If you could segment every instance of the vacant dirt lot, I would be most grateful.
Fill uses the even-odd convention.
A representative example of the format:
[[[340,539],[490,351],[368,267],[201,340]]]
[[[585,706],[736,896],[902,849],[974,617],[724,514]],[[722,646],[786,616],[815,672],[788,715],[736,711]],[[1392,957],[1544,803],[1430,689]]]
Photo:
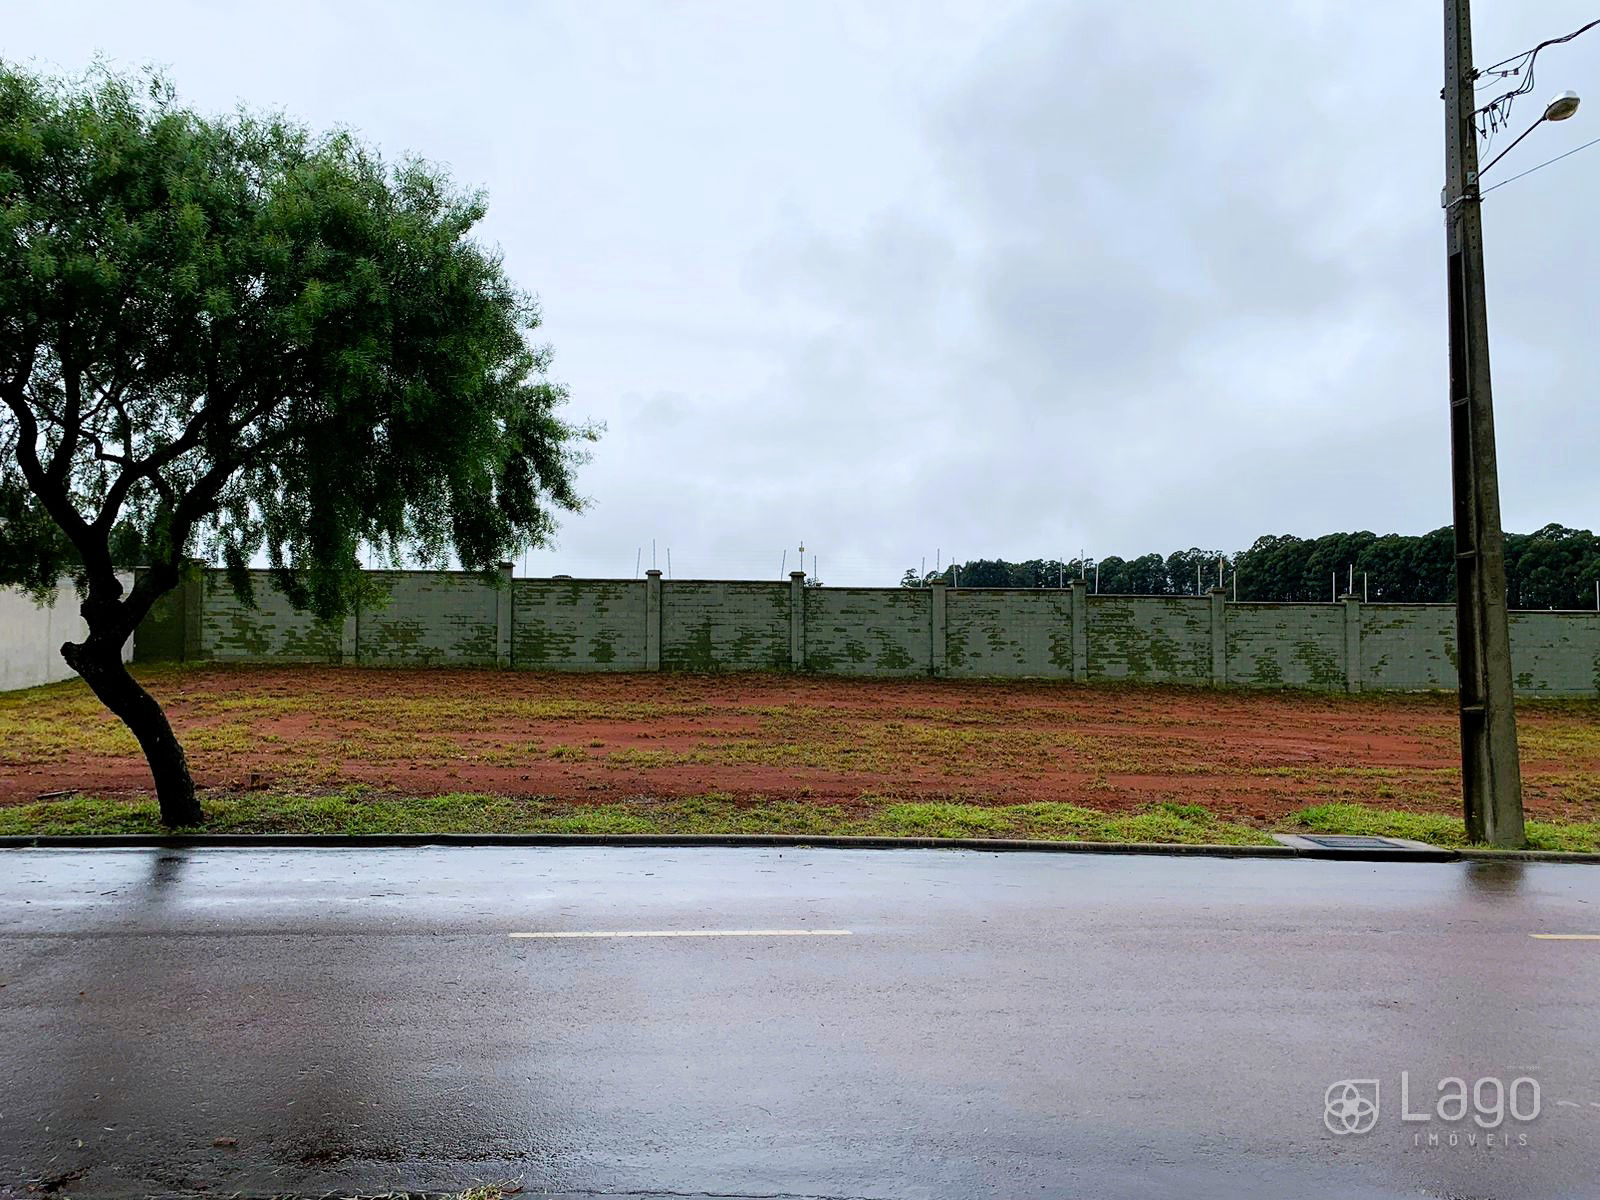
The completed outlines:
[[[784,676],[589,676],[453,670],[194,667],[145,671],[147,685],[166,704],[203,787],[321,792],[355,783],[417,796],[459,792],[548,797],[578,803],[706,794],[849,803],[864,797],[988,802],[1065,801],[1108,811],[1132,810],[1162,799],[1203,804],[1220,816],[1265,823],[1306,804],[1343,799],[1423,812],[1456,810],[1456,728],[1449,698],[1433,696],[1356,697],[1045,684],[858,681]],[[18,803],[69,790],[112,795],[147,791],[148,778],[134,742],[80,684],[66,684],[0,697],[0,803]],[[1529,813],[1574,821],[1600,818],[1600,703],[1530,702],[1520,710]]]

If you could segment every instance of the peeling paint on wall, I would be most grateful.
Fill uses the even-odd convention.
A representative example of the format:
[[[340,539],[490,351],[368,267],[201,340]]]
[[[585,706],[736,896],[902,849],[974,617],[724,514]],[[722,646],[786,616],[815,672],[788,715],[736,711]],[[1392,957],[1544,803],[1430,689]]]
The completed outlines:
[[[1041,589],[1034,591],[975,589],[953,589],[948,593],[946,627],[948,672],[955,677],[1070,677],[1072,667],[1072,604],[1070,591]]]
[[[662,669],[700,671],[782,670],[788,668],[790,655],[790,585],[786,582],[662,581]]]
[[[1087,601],[1088,669],[1089,679],[1209,683],[1211,670],[1211,604],[1208,598],[1090,596]]]
[[[646,581],[518,579],[512,584],[512,666],[528,668],[562,670],[644,670],[646,665]]]
[[[821,673],[898,675],[925,674],[932,670],[931,589],[884,589],[804,588],[806,668]]]
[[[1345,614],[1343,605],[1239,603],[1226,605],[1227,683],[1263,687],[1293,687],[1343,691],[1347,685],[1345,657]]]

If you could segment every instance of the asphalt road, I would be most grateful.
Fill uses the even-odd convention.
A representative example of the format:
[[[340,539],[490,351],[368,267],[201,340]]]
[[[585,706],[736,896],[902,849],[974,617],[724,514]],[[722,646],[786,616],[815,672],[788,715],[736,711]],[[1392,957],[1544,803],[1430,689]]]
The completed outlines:
[[[1600,933],[1600,868],[1559,865],[1390,864],[921,851],[453,848],[360,850],[0,851],[0,1195],[53,1187],[65,1195],[276,1194],[459,1188],[479,1179],[520,1179],[533,1194],[861,1197],[1547,1197],[1600,1195],[1600,940],[1546,940],[1532,934]],[[1489,1129],[1435,1110],[1440,1079],[1517,1084],[1520,1114]],[[1324,1123],[1327,1086],[1342,1079],[1378,1081],[1372,1131],[1335,1136]],[[733,936],[548,938],[513,933],[735,931]],[[1476,1114],[1493,1121],[1495,1084],[1483,1083]],[[1370,1109],[1340,1108],[1358,1126]]]

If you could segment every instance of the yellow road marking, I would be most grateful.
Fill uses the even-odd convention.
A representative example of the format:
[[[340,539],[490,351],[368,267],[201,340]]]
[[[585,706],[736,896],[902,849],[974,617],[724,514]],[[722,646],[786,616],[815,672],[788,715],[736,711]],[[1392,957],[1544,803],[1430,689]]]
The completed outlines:
[[[1531,937],[1542,940],[1582,941],[1600,941],[1600,934],[1578,933],[1532,933]]]
[[[780,929],[776,930],[668,930],[646,931],[571,931],[511,932],[508,937],[520,939],[570,939],[637,938],[712,937],[777,937],[800,936],[849,936],[853,931],[843,930]]]

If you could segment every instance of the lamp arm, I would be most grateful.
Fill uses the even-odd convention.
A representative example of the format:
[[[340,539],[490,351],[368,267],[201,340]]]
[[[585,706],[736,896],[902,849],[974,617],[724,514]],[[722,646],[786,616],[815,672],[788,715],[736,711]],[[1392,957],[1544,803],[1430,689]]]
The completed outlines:
[[[1547,117],[1541,116],[1510,144],[1487,164],[1478,171],[1480,179],[1499,161],[1545,121]]]

